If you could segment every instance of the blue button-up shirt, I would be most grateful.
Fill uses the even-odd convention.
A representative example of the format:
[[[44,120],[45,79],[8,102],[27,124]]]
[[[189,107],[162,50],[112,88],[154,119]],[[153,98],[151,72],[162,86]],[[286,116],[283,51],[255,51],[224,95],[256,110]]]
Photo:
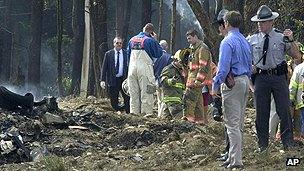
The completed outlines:
[[[238,28],[233,28],[233,29],[229,31],[227,36],[223,39],[220,45],[219,60],[218,67],[218,71],[216,75],[213,79],[213,91],[218,91],[221,84],[224,83],[227,76],[230,70],[234,76],[247,75],[250,79],[252,67],[252,55],[251,48],[248,42],[242,34],[240,33]]]

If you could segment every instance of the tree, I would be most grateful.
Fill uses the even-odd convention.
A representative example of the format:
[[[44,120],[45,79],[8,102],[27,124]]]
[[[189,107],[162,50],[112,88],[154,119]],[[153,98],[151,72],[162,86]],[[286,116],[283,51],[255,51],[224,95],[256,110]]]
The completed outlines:
[[[41,43],[42,23],[44,1],[42,0],[32,0],[31,24],[31,39],[29,47],[30,54],[29,58],[28,75],[28,81],[30,86],[35,86],[34,89],[40,87],[40,66],[41,60],[40,62],[41,56]]]
[[[223,4],[222,5],[223,9],[226,9],[230,11],[232,10],[239,11],[243,17],[244,15],[243,16],[244,12],[244,8],[245,0],[223,0]],[[244,23],[243,23],[240,28],[240,31],[243,32],[244,32]],[[253,2],[256,3],[256,1]]]
[[[203,9],[203,8],[198,0],[187,0],[187,1],[196,17],[198,20],[202,28],[204,28],[204,33],[207,39],[207,41],[213,55],[214,56],[218,56],[217,53],[217,51],[219,43],[219,37],[216,31],[214,31],[218,29],[213,29],[209,18]]]
[[[123,31],[123,23],[125,22],[124,19],[125,4],[125,0],[116,0],[116,26],[115,30],[116,32],[116,36],[122,37]]]
[[[13,35],[12,31],[10,31],[12,23],[11,12],[12,5],[12,1],[10,0],[4,0],[5,7],[4,14],[4,28],[2,28],[3,44],[3,49],[1,63],[1,77],[0,77],[2,81],[7,82],[9,81],[10,77],[12,52],[13,48]]]
[[[62,96],[63,94],[62,74],[62,57],[61,53],[62,45],[63,24],[62,11],[62,0],[57,0],[57,56],[58,62],[57,67],[58,77],[57,79],[58,83],[59,95]]]
[[[74,52],[73,66],[72,73],[72,90],[71,94],[79,94],[80,88],[81,71],[83,54],[84,38],[84,18],[85,10],[84,12],[85,4],[84,0],[73,0],[73,16],[72,20],[73,20],[72,24],[74,37],[75,41]]]
[[[171,33],[170,48],[171,53],[174,53],[175,44],[176,30],[176,14],[177,16],[176,12],[177,14],[176,9],[176,0],[173,0],[172,3],[172,7],[171,22]]]
[[[163,0],[160,0],[159,5],[159,25],[158,36],[158,40],[161,40],[162,36],[162,29],[163,25],[162,27],[163,23],[163,2],[164,4]]]
[[[94,43],[93,50],[93,65],[95,80],[95,95],[100,96],[104,97],[105,96],[105,92],[101,92],[99,84],[100,76],[100,71],[101,63],[103,59],[105,53],[108,49],[107,40],[107,2],[103,0],[91,0],[91,10],[90,8],[91,14],[92,28],[93,28],[92,32],[93,36],[93,45]]]
[[[142,14],[141,19],[142,27],[144,27],[146,23],[147,23],[151,22],[152,8],[152,0],[142,0]]]
[[[128,37],[129,26],[130,24],[131,12],[132,0],[128,0],[126,1],[127,5],[126,3],[126,8],[124,17],[124,21],[123,32],[122,31],[123,35],[122,34],[123,41],[123,48],[126,48],[127,47]]]

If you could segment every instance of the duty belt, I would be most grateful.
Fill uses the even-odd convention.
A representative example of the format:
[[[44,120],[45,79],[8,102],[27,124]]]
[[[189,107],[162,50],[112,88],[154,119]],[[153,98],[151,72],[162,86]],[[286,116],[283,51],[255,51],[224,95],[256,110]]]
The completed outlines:
[[[268,69],[264,70],[259,68],[257,68],[257,74],[261,74],[272,75],[283,75],[287,73],[286,71],[281,68],[277,67],[277,68]]]

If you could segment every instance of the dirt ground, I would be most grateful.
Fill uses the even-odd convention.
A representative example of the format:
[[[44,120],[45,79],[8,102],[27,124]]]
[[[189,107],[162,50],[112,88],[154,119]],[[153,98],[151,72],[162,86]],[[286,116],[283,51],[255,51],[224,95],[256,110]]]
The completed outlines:
[[[22,171],[27,170],[101,170],[224,170],[216,159],[220,153],[224,150],[224,144],[223,123],[213,121],[210,116],[210,122],[208,126],[199,126],[178,119],[172,120],[162,120],[154,116],[146,116],[118,114],[110,109],[108,100],[91,97],[86,99],[78,98],[67,98],[59,102],[59,107],[62,111],[56,114],[64,119],[64,124],[43,124],[40,117],[32,118],[21,118],[15,114],[8,115],[2,112],[0,116],[0,121],[9,120],[13,120],[15,125],[20,131],[26,147],[32,152],[42,148],[47,151],[33,161],[10,161],[7,156],[0,155],[0,159],[1,163],[0,170],[18,170]],[[298,142],[295,149],[288,151],[283,151],[281,143],[277,141],[272,142],[268,153],[260,154],[254,151],[257,149],[257,140],[254,123],[254,109],[248,108],[246,112],[244,136],[243,159],[245,170],[304,170],[304,147],[302,142]],[[298,166],[286,166],[286,161],[288,157],[295,157],[300,158],[301,162]],[[82,126],[85,128],[79,129],[71,129],[66,126]],[[39,125],[38,135],[34,125]]]

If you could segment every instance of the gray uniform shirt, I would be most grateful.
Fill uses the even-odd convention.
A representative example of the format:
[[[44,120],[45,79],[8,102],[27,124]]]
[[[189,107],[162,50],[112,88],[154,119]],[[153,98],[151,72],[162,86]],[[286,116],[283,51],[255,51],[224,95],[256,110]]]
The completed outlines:
[[[255,64],[258,68],[265,69],[269,69],[276,68],[278,64],[283,63],[281,62],[286,61],[285,54],[285,53],[290,54],[291,45],[288,43],[283,42],[283,34],[275,29],[273,28],[269,33],[269,43],[268,50],[266,58],[266,62],[264,66],[261,58],[264,52],[263,53],[263,48],[265,37],[265,33],[259,32],[247,37],[247,39],[250,44],[252,48],[253,58],[254,66]]]

